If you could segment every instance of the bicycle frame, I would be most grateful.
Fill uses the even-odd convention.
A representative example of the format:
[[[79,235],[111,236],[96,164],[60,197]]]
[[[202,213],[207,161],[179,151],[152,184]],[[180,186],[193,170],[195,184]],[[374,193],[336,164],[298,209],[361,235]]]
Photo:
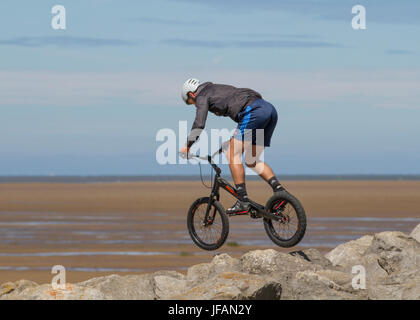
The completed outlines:
[[[213,185],[206,210],[205,219],[204,217],[203,225],[207,225],[207,224],[212,222],[213,219],[209,219],[210,209],[214,201],[220,199],[220,194],[219,189],[221,188],[225,190],[234,197],[238,200],[238,194],[236,188],[229,184],[230,183],[221,177],[221,169],[212,161],[213,157],[223,151],[221,147],[220,149],[211,156],[209,155],[206,157],[201,157],[197,155],[193,155],[192,157],[208,161],[216,173],[214,178]],[[265,210],[264,206],[253,201],[249,199],[250,206],[261,216],[268,219],[277,221],[281,220],[281,217],[266,211]]]

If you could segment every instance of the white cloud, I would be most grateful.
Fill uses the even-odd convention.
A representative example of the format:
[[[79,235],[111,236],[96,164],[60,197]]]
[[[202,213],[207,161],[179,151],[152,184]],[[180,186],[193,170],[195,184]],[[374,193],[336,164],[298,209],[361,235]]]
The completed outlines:
[[[66,72],[42,72],[38,71],[28,72],[0,71],[0,106],[21,105],[87,106],[94,104],[136,103],[142,105],[181,105],[180,88],[185,79],[191,76],[197,77],[203,81],[207,80],[218,83],[226,83],[242,87],[249,87],[261,92],[267,100],[296,102],[301,105],[319,106],[329,102],[365,102],[371,106],[388,107],[420,108],[420,70],[327,70],[300,72],[249,71],[247,72],[226,70],[222,72],[210,70],[194,74],[167,72]]]
[[[176,95],[171,81],[164,75],[155,76],[150,74],[138,73],[76,72],[0,72],[0,105],[44,105],[67,106],[84,106],[94,104],[109,104],[119,100],[127,101],[142,104],[168,104],[172,95]]]

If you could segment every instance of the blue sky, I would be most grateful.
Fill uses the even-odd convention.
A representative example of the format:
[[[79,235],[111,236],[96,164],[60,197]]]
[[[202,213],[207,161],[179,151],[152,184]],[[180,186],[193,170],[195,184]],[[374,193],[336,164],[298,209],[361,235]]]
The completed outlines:
[[[271,148],[267,150],[265,160],[280,174],[420,174],[420,3],[413,0],[394,1],[272,0],[261,1],[241,0],[194,0],[138,1],[90,0],[38,1],[6,0],[0,4],[0,175],[197,174],[198,168],[186,165],[159,165],[154,158],[158,143],[155,134],[162,128],[178,129],[178,120],[187,120],[190,127],[194,117],[194,107],[186,107],[180,98],[180,88],[184,80],[192,76],[202,80],[253,88],[276,106],[280,117]],[[365,5],[367,12],[367,30],[351,29],[351,8],[357,4]],[[52,30],[51,25],[51,8],[58,3],[66,8],[67,30]],[[207,128],[234,128],[235,124],[229,119],[208,115]]]

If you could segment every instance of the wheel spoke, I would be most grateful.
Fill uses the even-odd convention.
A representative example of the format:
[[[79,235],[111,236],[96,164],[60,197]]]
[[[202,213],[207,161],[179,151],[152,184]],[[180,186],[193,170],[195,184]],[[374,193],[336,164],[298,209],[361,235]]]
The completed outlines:
[[[204,220],[207,207],[207,203],[202,203],[196,209],[193,218],[193,223],[196,234],[200,241],[207,245],[212,245],[218,242],[222,234],[223,228],[223,223],[222,223],[219,211],[212,206],[210,213],[211,215],[216,209],[215,215],[213,221],[209,224],[205,226],[202,225]]]
[[[298,229],[299,223],[298,217],[296,211],[290,203],[286,203],[283,209],[277,210],[276,209],[283,200],[279,200],[273,203],[270,211],[282,216],[281,220],[277,221],[271,220],[270,225],[278,239],[284,241],[290,240],[295,234]]]

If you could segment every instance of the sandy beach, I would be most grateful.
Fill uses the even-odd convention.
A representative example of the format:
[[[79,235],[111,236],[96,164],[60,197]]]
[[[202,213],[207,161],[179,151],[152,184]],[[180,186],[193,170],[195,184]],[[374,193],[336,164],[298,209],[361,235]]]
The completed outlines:
[[[199,181],[165,182],[151,182],[97,183],[0,183],[0,283],[25,279],[41,283],[50,282],[52,278],[51,269],[53,265],[63,265],[66,269],[68,282],[76,282],[107,274],[135,274],[161,270],[177,270],[184,273],[190,265],[208,261],[217,253],[225,252],[237,257],[249,250],[272,248],[286,252],[314,246],[324,253],[338,244],[361,236],[387,230],[411,231],[420,221],[420,181],[282,181],[288,190],[302,201],[308,217],[307,235],[296,248],[282,249],[271,243],[264,231],[261,220],[253,220],[246,216],[230,218],[230,235],[225,245],[217,251],[207,252],[196,247],[189,237],[186,225],[186,214],[190,205],[196,198],[208,195],[209,191]],[[261,203],[265,202],[271,194],[270,188],[263,182],[251,181],[248,185],[248,192],[251,198]],[[221,199],[224,206],[229,207],[234,199],[224,192]]]

